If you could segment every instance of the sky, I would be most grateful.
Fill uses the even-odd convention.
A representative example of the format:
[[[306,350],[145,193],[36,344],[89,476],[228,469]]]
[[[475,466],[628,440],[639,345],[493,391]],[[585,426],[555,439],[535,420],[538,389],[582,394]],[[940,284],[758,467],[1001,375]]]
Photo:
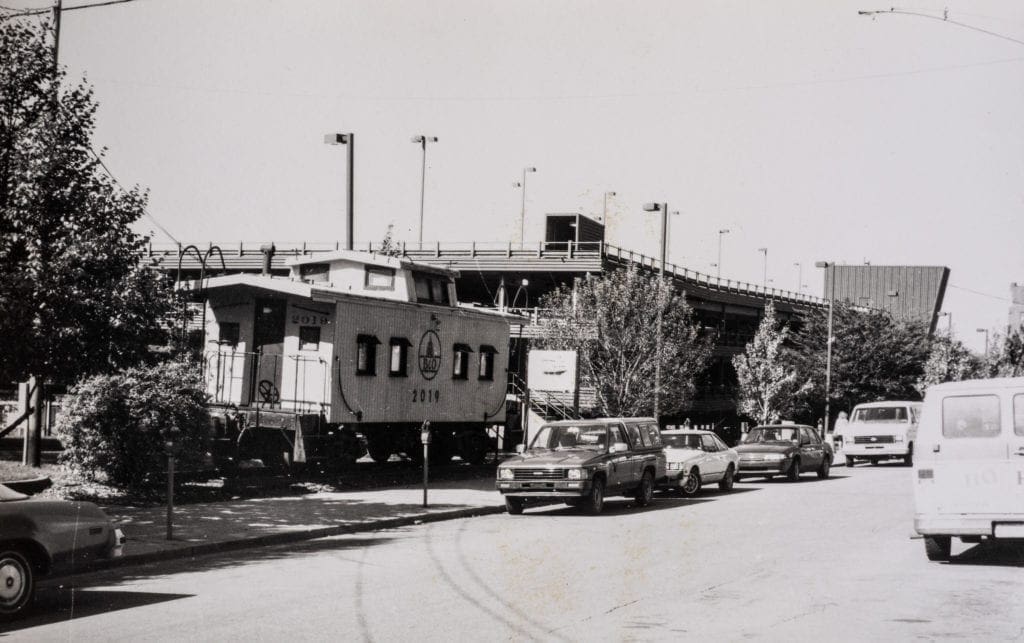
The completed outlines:
[[[888,9],[870,1],[538,1],[138,0],[63,13],[59,59],[73,79],[86,77],[99,103],[95,141],[106,148],[106,163],[122,184],[149,188],[149,215],[138,227],[156,242],[181,242],[344,242],[346,150],[322,142],[327,132],[355,133],[355,244],[381,240],[391,223],[396,239],[415,242],[419,233],[421,152],[412,135],[438,136],[427,148],[423,238],[429,242],[519,242],[523,167],[537,167],[527,178],[525,240],[542,240],[544,213],[574,212],[601,217],[608,190],[607,238],[611,244],[655,255],[659,246],[659,215],[642,210],[645,202],[666,202],[671,210],[670,262],[715,275],[721,228],[721,276],[761,284],[766,268],[771,287],[822,294],[823,276],[813,263],[944,265],[952,270],[944,304],[958,336],[978,351],[985,343],[979,328],[1000,329],[1007,323],[1010,283],[1024,280],[1024,4],[1013,1],[915,2],[910,14],[858,15],[858,10]],[[4,1],[5,7],[48,7],[44,0]],[[64,0],[72,8],[95,0]]]

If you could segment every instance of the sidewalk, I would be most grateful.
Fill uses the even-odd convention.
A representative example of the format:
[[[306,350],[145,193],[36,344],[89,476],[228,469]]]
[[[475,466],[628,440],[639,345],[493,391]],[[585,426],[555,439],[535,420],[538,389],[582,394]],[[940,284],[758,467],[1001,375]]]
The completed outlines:
[[[428,508],[422,508],[422,486],[414,486],[346,492],[324,492],[288,497],[242,499],[232,501],[184,505],[174,509],[173,540],[166,540],[166,506],[149,507],[103,506],[104,511],[127,538],[123,558],[103,562],[102,567],[128,565],[252,547],[273,545],[341,534],[398,527],[412,524],[504,512],[504,503],[500,494],[494,490],[494,477],[468,480],[439,482],[431,485],[428,494]]]

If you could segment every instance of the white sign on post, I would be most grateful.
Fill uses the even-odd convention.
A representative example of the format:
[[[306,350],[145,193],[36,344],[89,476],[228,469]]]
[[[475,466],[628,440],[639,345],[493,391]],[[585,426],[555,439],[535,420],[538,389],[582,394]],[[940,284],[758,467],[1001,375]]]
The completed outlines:
[[[565,392],[572,393],[576,388],[576,371],[577,363],[575,351],[542,350],[536,349],[530,351],[528,359],[527,380],[530,389],[535,390]]]

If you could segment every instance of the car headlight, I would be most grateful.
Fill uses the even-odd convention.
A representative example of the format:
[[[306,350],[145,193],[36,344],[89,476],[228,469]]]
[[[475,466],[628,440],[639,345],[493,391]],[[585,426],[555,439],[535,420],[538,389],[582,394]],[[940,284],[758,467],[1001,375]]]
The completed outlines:
[[[511,480],[515,477],[512,469],[507,467],[500,467],[498,473],[499,479],[506,480]]]
[[[576,468],[570,468],[567,472],[567,478],[570,480],[578,480],[582,479],[582,469]]]

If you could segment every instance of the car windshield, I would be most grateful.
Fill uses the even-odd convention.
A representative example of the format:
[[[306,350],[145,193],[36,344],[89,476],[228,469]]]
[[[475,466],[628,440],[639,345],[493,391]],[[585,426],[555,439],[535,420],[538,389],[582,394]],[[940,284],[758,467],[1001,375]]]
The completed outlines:
[[[701,449],[700,435],[695,434],[679,435],[661,434],[666,448],[689,449]]]
[[[22,500],[28,497],[1,484],[0,485],[0,502]]]
[[[798,438],[798,429],[794,427],[761,427],[751,430],[744,442],[749,443],[784,442],[795,442]]]
[[[905,407],[870,407],[855,409],[851,422],[883,422],[904,423],[908,421],[907,411]]]
[[[607,442],[607,429],[605,425],[572,425],[552,426],[543,426],[532,443],[531,448],[542,448],[558,450],[577,449],[605,450]]]

